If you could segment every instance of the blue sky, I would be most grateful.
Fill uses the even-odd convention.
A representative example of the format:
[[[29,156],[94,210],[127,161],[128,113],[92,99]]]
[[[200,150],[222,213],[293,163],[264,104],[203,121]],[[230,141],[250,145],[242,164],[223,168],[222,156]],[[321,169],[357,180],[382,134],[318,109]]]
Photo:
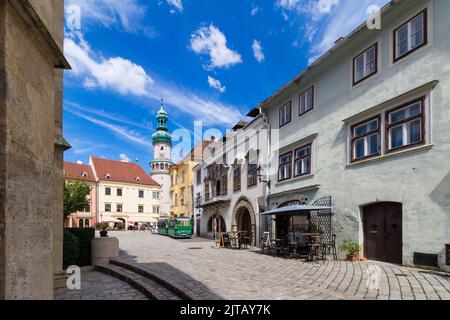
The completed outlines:
[[[223,133],[240,119],[246,120],[245,114],[300,72],[311,62],[331,47],[338,38],[347,34],[369,17],[367,9],[372,5],[383,6],[388,0],[139,0],[66,0],[66,21],[65,54],[74,69],[65,73],[64,102],[64,135],[73,148],[66,153],[66,161],[87,163],[90,155],[119,160],[138,161],[146,170],[153,157],[151,138],[154,129],[155,115],[163,97],[169,114],[170,130],[181,128],[193,130],[195,121],[203,121],[203,132],[212,127]]]

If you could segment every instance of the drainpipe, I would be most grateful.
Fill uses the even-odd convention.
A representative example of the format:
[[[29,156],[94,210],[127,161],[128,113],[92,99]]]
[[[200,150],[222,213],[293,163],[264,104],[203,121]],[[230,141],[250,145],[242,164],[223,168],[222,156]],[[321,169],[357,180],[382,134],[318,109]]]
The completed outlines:
[[[262,109],[263,108],[260,108],[260,112],[265,125],[267,130],[267,144],[266,165],[267,166],[266,173],[266,181],[269,181],[266,185],[266,207],[269,212],[270,209],[270,171],[268,167],[269,159],[272,150],[271,149],[271,138],[272,140],[271,133],[271,127],[268,119],[267,116]]]

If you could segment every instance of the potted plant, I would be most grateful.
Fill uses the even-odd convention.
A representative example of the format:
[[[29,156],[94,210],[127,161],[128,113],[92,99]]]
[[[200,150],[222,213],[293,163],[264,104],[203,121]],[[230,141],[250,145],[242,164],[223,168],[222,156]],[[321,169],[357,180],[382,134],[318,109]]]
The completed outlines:
[[[344,240],[340,247],[340,250],[346,253],[347,257],[347,260],[353,262],[357,261],[358,259],[360,248],[359,244],[349,240]]]

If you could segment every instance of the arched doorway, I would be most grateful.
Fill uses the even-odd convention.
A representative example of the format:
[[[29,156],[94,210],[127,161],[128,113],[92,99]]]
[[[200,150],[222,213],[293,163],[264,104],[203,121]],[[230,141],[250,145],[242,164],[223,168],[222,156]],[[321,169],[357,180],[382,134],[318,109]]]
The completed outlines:
[[[254,211],[252,206],[250,202],[247,198],[241,198],[237,203],[233,212],[232,222],[233,228],[237,228],[237,231],[246,231],[246,236],[251,238],[253,245],[257,245],[257,241],[258,237],[256,227],[256,219]]]
[[[208,232],[211,233],[217,232],[218,233],[222,233],[227,232],[226,229],[226,225],[225,221],[221,215],[217,214],[214,215],[209,218],[208,223]]]
[[[383,261],[393,263],[402,264],[402,204],[391,202],[380,202],[363,207],[364,250],[366,257],[371,260]]]
[[[252,223],[251,216],[249,211],[246,207],[242,207],[238,210],[236,220],[237,218],[237,223],[238,231],[242,231],[246,232],[247,236],[252,234]]]
[[[83,219],[79,219],[79,222],[78,227],[80,228],[84,228],[84,220]]]

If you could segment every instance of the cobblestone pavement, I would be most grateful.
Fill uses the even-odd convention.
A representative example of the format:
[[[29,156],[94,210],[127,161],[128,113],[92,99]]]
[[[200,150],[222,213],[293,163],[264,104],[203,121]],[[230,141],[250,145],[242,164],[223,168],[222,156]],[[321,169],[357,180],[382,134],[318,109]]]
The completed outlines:
[[[54,293],[56,300],[148,300],[145,296],[125,282],[99,272],[91,271],[83,272],[81,279],[82,281],[81,290],[56,289]]]
[[[285,259],[242,250],[216,249],[212,241],[201,239],[177,240],[152,234],[148,232],[117,232],[109,235],[120,239],[121,259],[137,264],[165,263],[181,273],[178,279],[175,274],[173,281],[186,282],[190,279],[200,282],[218,295],[227,299],[314,299],[372,299],[437,300],[441,299],[450,300],[450,275],[432,272],[372,261],[353,263],[341,261],[327,261],[308,263],[298,259]],[[368,289],[368,267],[380,273],[378,289]],[[186,283],[187,288],[192,284]]]

